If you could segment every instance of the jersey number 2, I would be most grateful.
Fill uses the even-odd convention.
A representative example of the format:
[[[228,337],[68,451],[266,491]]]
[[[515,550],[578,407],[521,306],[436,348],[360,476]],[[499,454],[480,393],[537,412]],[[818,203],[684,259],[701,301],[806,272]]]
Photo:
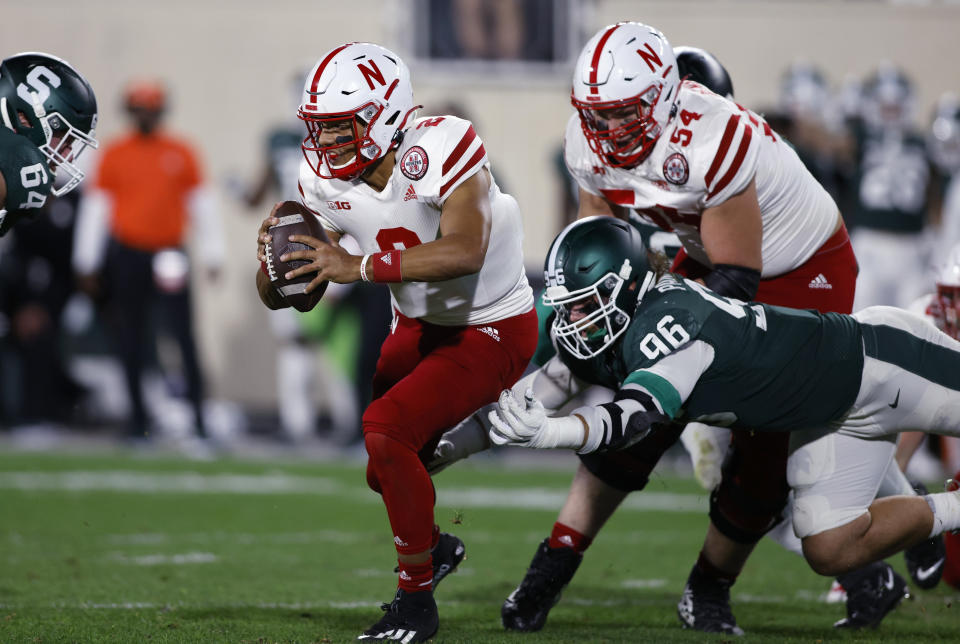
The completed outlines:
[[[399,250],[403,250],[411,248],[422,243],[415,232],[402,227],[383,229],[376,234],[376,240],[379,246],[382,251]]]

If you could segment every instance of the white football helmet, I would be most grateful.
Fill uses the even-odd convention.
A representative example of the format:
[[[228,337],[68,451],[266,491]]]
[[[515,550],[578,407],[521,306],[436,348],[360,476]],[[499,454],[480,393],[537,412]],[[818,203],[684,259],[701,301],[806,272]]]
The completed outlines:
[[[313,171],[321,178],[353,179],[359,176],[364,169],[383,156],[400,142],[403,129],[415,109],[409,70],[399,56],[384,47],[370,43],[347,43],[327,52],[307,74],[298,115],[306,124],[308,132],[302,143],[302,151]],[[330,132],[324,137],[325,128],[343,134],[331,139]]]
[[[911,81],[904,72],[889,62],[882,62],[875,73],[864,82],[862,98],[862,116],[867,126],[877,131],[888,131],[901,132],[909,128],[912,121],[915,107],[915,92]]]
[[[960,243],[951,250],[946,263],[941,270],[936,283],[937,290],[934,301],[929,310],[937,327],[955,339],[960,339],[960,327],[958,323],[960,319]]]
[[[636,22],[623,22],[600,29],[588,42],[579,55],[574,71],[571,102],[578,111],[583,131],[593,151],[607,164],[614,167],[634,167],[648,155],[674,113],[680,81],[675,54],[664,35],[652,27]]]
[[[950,92],[942,95],[937,103],[935,114],[928,133],[927,140],[931,158],[942,173],[949,176],[960,169],[960,95]]]

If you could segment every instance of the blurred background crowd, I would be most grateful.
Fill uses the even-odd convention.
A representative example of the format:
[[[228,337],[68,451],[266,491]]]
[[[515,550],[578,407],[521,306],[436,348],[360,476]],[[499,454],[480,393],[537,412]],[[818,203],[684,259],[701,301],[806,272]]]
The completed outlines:
[[[295,117],[303,76],[316,56],[345,39],[376,41],[406,56],[422,114],[454,114],[472,120],[485,141],[499,185],[517,198],[524,213],[526,259],[532,283],[539,284],[542,255],[553,236],[576,213],[576,193],[560,158],[561,137],[569,114],[569,72],[585,37],[604,24],[631,18],[659,27],[674,45],[700,46],[714,54],[731,73],[737,101],[758,112],[796,148],[802,159],[840,205],[860,263],[856,309],[877,303],[906,307],[931,290],[951,248],[960,240],[960,76],[951,62],[960,58],[960,2],[724,0],[720,1],[412,0],[351,6],[330,2],[236,0],[231,2],[52,0],[43,6],[0,0],[4,56],[27,50],[45,50],[70,60],[92,82],[100,103],[99,150],[85,157],[87,182],[0,241],[0,427],[11,435],[81,432],[146,443],[174,441],[198,452],[252,438],[281,443],[351,445],[360,439],[359,415],[370,395],[369,381],[391,317],[385,286],[362,283],[331,288],[314,312],[266,311],[254,290],[254,234],[261,219],[278,199],[296,199],[302,125]],[[960,457],[947,445],[932,445],[928,467],[956,471]]]

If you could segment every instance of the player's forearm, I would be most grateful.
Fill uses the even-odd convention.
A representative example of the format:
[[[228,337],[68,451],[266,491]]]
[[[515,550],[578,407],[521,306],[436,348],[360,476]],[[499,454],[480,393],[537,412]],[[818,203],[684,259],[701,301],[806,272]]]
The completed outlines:
[[[454,233],[431,242],[403,250],[400,256],[402,280],[427,282],[442,281],[477,273],[482,267],[486,252],[486,246],[469,235]],[[367,266],[368,276],[373,281],[381,281],[378,277],[379,260],[371,259]],[[373,275],[369,276],[372,269]]]
[[[271,284],[268,276],[258,269],[256,276],[256,283],[258,294],[264,305],[273,310],[284,308],[289,306]]]

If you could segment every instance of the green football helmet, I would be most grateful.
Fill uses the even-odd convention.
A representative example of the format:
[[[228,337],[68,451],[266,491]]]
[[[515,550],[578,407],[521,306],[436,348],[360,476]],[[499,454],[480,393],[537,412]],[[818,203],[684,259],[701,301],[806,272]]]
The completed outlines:
[[[614,217],[596,216],[578,220],[566,227],[556,238],[549,249],[544,269],[546,286],[543,301],[556,312],[552,328],[555,339],[573,355],[583,360],[593,357],[610,347],[625,331],[643,295],[651,286],[655,279],[641,236],[633,226]]]
[[[0,62],[0,117],[4,126],[27,138],[37,146],[48,160],[52,171],[61,172],[60,181],[51,192],[58,196],[69,192],[83,180],[84,174],[73,163],[87,147],[97,148],[95,133],[97,118],[97,105],[92,87],[69,63],[52,55],[36,52],[15,54]]]

